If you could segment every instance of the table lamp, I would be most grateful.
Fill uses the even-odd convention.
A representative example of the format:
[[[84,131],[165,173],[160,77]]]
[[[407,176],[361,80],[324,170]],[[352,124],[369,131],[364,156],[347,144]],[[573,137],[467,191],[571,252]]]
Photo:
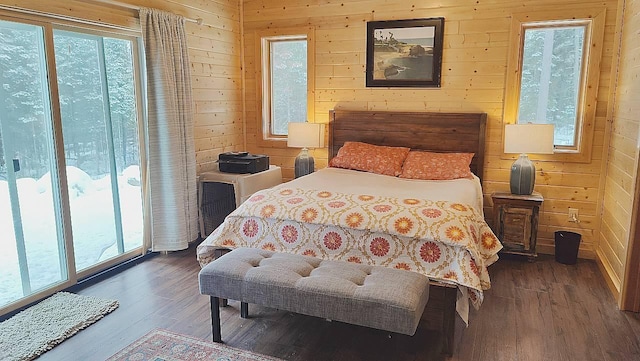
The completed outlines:
[[[519,158],[515,161],[511,167],[510,180],[510,189],[512,194],[521,195],[530,195],[533,191],[535,180],[535,167],[529,158],[527,154],[553,154],[554,148],[554,126],[551,124],[508,124],[505,126],[504,145],[504,153],[520,153]]]
[[[324,124],[303,122],[299,122],[297,123],[289,123],[288,128],[288,138],[287,143],[288,147],[303,148],[295,160],[295,178],[297,178],[314,172],[314,158],[308,154],[308,148],[319,148],[324,147],[325,128]]]

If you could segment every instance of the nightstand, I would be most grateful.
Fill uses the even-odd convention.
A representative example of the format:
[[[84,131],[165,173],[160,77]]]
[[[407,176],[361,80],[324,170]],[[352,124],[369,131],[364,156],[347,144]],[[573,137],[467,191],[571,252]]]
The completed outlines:
[[[529,261],[534,261],[537,256],[536,249],[537,233],[539,209],[544,200],[540,193],[534,192],[530,195],[516,195],[506,192],[494,192],[492,195],[493,204],[494,226],[494,230],[497,236],[503,245],[503,253],[523,255],[527,256]]]
[[[198,178],[198,196],[199,218],[201,237],[205,238],[217,227],[221,224],[225,217],[257,191],[275,186],[282,183],[282,177],[281,168],[272,164],[267,170],[256,173],[238,174],[221,172],[218,170],[201,173]]]

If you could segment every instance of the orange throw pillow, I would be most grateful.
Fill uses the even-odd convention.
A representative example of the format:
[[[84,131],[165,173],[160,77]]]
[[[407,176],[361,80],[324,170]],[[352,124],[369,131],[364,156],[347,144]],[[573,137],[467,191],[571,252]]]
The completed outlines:
[[[418,151],[412,151],[407,155],[400,178],[431,180],[447,180],[473,177],[469,166],[475,153],[438,153]]]
[[[393,176],[399,176],[402,172],[402,166],[408,153],[411,148],[400,147],[378,146],[360,142],[345,142],[343,146],[339,149],[338,154],[330,160],[329,166],[334,167],[352,169]]]

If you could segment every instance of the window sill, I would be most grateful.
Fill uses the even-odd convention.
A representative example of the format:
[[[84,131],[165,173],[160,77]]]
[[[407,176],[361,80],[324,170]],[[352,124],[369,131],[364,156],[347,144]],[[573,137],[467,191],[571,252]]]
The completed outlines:
[[[547,162],[556,162],[579,163],[589,163],[592,161],[591,156],[591,149],[586,149],[582,152],[576,152],[558,151],[553,154],[528,154],[529,158],[534,161]],[[518,158],[519,154],[506,153],[502,153],[500,158],[506,160],[514,160]]]
[[[288,148],[287,142],[287,138],[270,138],[266,139],[262,138],[262,135],[258,135],[257,144],[258,146],[266,148]]]

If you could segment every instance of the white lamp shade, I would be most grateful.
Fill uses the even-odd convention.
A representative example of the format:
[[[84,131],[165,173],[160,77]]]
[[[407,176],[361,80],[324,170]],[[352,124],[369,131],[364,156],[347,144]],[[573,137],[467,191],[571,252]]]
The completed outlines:
[[[505,126],[504,147],[504,153],[537,154],[553,154],[554,148],[554,126],[551,124],[508,124]]]
[[[288,147],[299,148],[320,148],[324,147],[325,129],[325,124],[315,123],[299,122],[301,123],[289,123],[288,128],[288,136],[287,143]]]

